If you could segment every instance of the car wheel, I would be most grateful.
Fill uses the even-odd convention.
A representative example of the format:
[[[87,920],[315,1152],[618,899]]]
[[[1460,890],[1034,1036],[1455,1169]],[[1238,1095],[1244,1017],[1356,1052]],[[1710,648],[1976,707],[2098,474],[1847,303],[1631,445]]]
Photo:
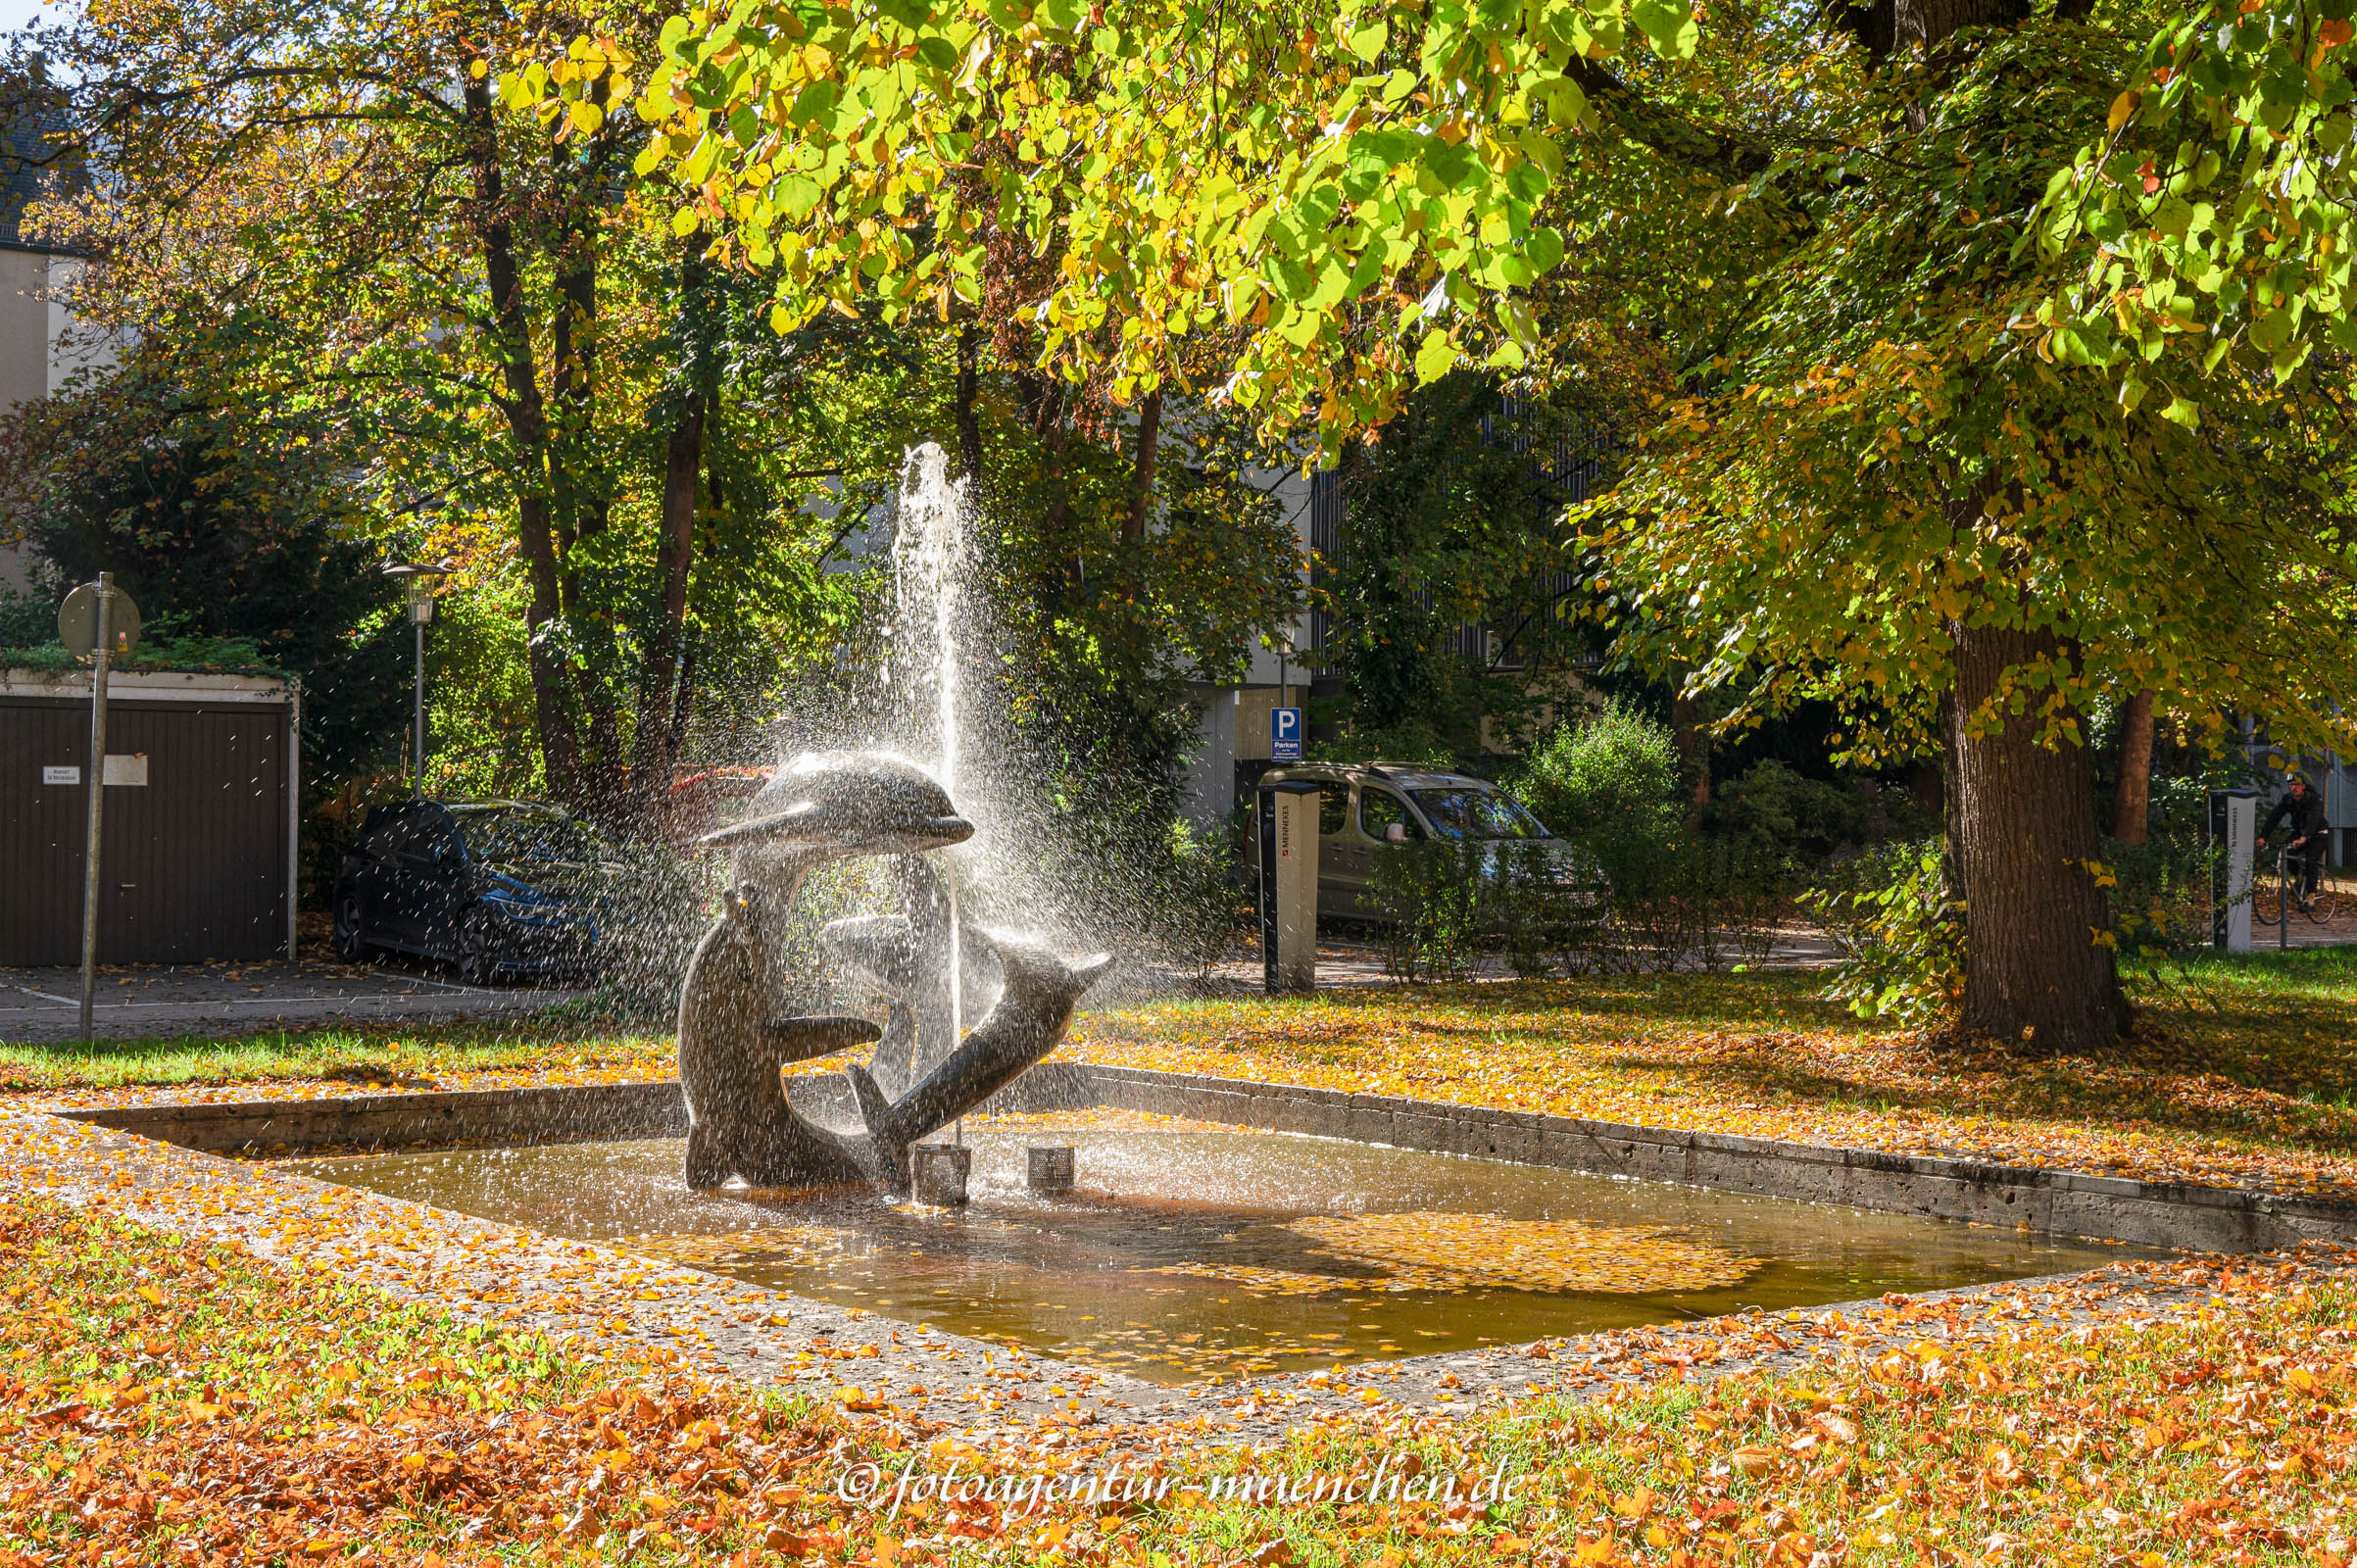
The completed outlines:
[[[337,898],[333,912],[333,948],[339,959],[348,963],[359,963],[367,957],[369,947],[363,934],[361,907],[356,892],[346,889]]]
[[[461,980],[470,986],[489,986],[496,980],[499,967],[494,942],[479,920],[470,918],[462,927],[459,946],[458,969]]]

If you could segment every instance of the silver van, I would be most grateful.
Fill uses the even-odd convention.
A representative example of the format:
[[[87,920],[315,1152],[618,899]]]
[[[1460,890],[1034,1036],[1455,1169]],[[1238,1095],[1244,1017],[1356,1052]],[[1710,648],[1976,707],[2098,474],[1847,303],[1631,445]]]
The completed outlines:
[[[1439,839],[1507,848],[1528,846],[1546,855],[1565,883],[1600,895],[1602,882],[1590,857],[1550,833],[1534,815],[1496,785],[1476,777],[1410,764],[1380,762],[1287,764],[1263,775],[1263,782],[1312,782],[1319,787],[1319,914],[1370,920],[1381,915],[1367,895],[1377,857],[1392,847]]]

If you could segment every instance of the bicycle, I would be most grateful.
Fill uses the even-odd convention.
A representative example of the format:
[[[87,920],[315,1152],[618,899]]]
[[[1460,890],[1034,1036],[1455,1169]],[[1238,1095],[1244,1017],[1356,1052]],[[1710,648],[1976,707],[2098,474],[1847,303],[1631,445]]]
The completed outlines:
[[[2286,902],[2315,924],[2327,924],[2340,913],[2343,898],[2321,868],[2318,885],[2304,908],[2291,894],[2300,873],[2294,870],[2289,859],[2293,848],[2287,844],[2279,851],[2276,876],[2263,882],[2255,877],[2251,893],[2252,918],[2256,923],[2272,927],[2280,921]]]

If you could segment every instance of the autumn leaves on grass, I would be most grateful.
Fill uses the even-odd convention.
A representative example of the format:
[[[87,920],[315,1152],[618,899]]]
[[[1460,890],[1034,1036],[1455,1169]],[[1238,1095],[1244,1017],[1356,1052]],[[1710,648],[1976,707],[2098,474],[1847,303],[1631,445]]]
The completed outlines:
[[[1953,1298],[1873,1310],[1827,1330],[1798,1373],[1506,1399],[1449,1418],[1372,1401],[1356,1418],[1314,1422],[1277,1450],[1203,1446],[1201,1429],[1040,1428],[984,1447],[955,1429],[805,1414],[746,1391],[583,1360],[543,1341],[460,1326],[333,1278],[25,1198],[0,1217],[0,1565],[86,1561],[330,1562],[362,1554],[406,1563],[517,1561],[948,1563],[1331,1562],[1340,1566],[1504,1561],[1709,1568],[1812,1562],[2074,1562],[2136,1565],[2280,1561],[2347,1568],[2357,1433],[2357,1346],[2343,1251],[2279,1270],[2223,1271],[2198,1263],[2135,1265],[2038,1298],[2057,1322],[1998,1301]],[[857,1460],[997,1476],[1084,1475],[1110,1464],[1174,1479],[1167,1504],[913,1507],[890,1522],[840,1497],[833,1480]],[[1387,1460],[1395,1473],[1524,1477],[1516,1503],[1352,1501],[1285,1508],[1219,1500],[1203,1482],[1246,1466],[1309,1475],[1366,1474]],[[1332,1226],[1335,1242],[1420,1267],[1431,1254],[1410,1215],[1391,1229]],[[1483,1250],[1516,1272],[1581,1253],[1582,1239],[1519,1235]],[[2116,1297],[2152,1285],[2191,1292],[2181,1317],[2120,1311]]]
[[[2357,1198],[2357,1090],[2342,1044],[2357,1033],[2357,962],[2321,976],[2236,971],[2218,987],[2222,1006],[2153,1014],[2115,1055],[2038,1062],[1935,1048],[1910,1035],[1861,1024],[1814,998],[1810,975],[1678,975],[1331,992],[1301,999],[1242,998],[1151,1004],[1080,1019],[1064,1053],[1089,1061],[1650,1126],[2182,1182]]]

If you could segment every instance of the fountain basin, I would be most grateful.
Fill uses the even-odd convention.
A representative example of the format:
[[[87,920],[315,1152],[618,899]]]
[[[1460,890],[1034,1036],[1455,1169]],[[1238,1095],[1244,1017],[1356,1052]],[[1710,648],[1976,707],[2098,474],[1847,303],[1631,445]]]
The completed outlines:
[[[747,1281],[1169,1385],[1217,1382],[1756,1309],[1801,1306],[2096,1267],[2133,1250],[1987,1227],[1304,1136],[1098,1111],[969,1120],[973,1169],[963,1209],[895,1204],[867,1192],[688,1191],[675,1138],[291,1159],[282,1168],[436,1206],[634,1250]],[[1075,1148],[1080,1181],[1068,1195],[1032,1191],[1027,1152],[1046,1143]]]

